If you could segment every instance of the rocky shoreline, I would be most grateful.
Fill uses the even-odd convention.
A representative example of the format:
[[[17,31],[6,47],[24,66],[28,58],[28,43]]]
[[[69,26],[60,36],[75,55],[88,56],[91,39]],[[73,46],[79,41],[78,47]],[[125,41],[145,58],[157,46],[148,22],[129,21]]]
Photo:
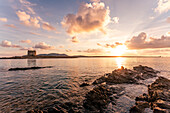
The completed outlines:
[[[133,67],[133,70],[127,69],[123,67],[120,69],[115,70],[110,73],[104,75],[97,79],[91,84],[94,88],[86,94],[85,99],[83,100],[81,105],[77,105],[77,104],[71,102],[61,103],[56,103],[52,106],[53,107],[49,106],[39,109],[32,110],[27,112],[28,113],[103,113],[107,112],[107,108],[109,104],[116,106],[117,104],[117,99],[118,99],[123,95],[125,95],[125,88],[120,86],[115,86],[113,85],[120,84],[144,84],[139,81],[144,80],[151,78],[158,77],[158,75],[159,71],[157,71],[150,67],[139,65],[140,66]],[[132,106],[129,110],[124,112],[137,113],[143,113],[146,111],[146,107],[150,112],[157,113],[168,113],[170,109],[170,80],[167,79],[162,77],[159,77],[155,82],[148,86],[148,94],[144,94],[138,97],[136,97],[136,105]],[[79,87],[88,87],[91,85],[87,83],[82,83]]]

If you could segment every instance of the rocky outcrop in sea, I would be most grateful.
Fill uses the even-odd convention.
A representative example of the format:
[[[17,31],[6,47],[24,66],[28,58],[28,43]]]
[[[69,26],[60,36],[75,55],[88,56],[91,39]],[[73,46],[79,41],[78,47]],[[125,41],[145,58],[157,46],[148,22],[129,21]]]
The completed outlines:
[[[70,102],[63,103],[61,102],[54,104],[51,108],[50,106],[39,109],[32,110],[27,112],[28,113],[106,113],[117,112],[124,113],[120,110],[121,111],[117,111],[113,108],[117,106],[118,106],[119,102],[118,103],[119,98],[126,97],[129,95],[124,86],[130,85],[132,84],[136,85],[140,85],[140,87],[146,87],[146,85],[140,81],[158,77],[158,75],[159,71],[153,69],[153,68],[145,66],[140,65],[135,67],[134,66],[132,70],[122,67],[121,69],[117,69],[95,80],[91,85],[87,83],[86,82],[81,84],[80,87],[88,87],[93,86],[94,88],[87,93],[82,101],[82,104],[77,105],[77,104]],[[170,108],[170,87],[170,82],[167,78],[159,77],[155,82],[148,86],[148,93],[149,94],[145,93],[142,95],[137,97],[133,99],[134,103],[136,101],[136,106],[135,104],[129,105],[128,106],[124,112],[137,113],[151,112],[158,113],[168,113]],[[108,106],[112,106],[113,107],[112,111],[108,112]],[[142,90],[141,93],[142,94]]]

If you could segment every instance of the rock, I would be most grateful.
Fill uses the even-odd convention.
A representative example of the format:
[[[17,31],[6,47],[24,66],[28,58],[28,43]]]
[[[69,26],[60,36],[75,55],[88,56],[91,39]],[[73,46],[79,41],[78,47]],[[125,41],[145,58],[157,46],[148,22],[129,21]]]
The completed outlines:
[[[139,79],[140,80],[144,80],[150,78],[156,77],[158,72],[159,71],[157,71],[152,68],[145,66],[144,66],[138,65],[140,66],[133,67],[133,70],[127,69],[123,67],[120,68],[122,69],[118,69],[111,72],[113,73],[108,73],[106,76],[106,74],[103,76],[99,78],[92,83],[93,85],[100,84],[104,82],[106,82],[106,84],[120,84],[124,83],[133,84],[138,84]]]
[[[89,84],[87,83],[82,83],[80,86],[80,87],[89,86]]]
[[[150,85],[148,85],[148,95],[144,94],[136,98],[136,103],[140,103],[138,102],[141,101],[147,102],[150,108],[154,110],[152,111],[155,113],[169,113],[170,111],[170,80],[167,79],[163,77],[159,77],[155,82]],[[132,112],[134,108],[139,108],[141,112],[143,109],[143,107],[147,108],[147,106],[142,106],[144,107],[140,106],[142,105],[136,104],[136,106],[132,107],[130,111],[131,113],[134,113]]]
[[[47,66],[45,67],[30,67],[18,68],[11,68],[7,71],[13,71],[26,70],[33,70],[45,68],[52,68],[54,66]]]
[[[118,93],[122,92],[122,90],[125,90],[121,87],[122,88],[118,87],[111,87],[111,88],[106,85],[100,85],[98,86],[97,86],[92,90],[86,94],[85,99],[83,102],[83,107],[85,108],[86,112],[93,112],[97,113],[99,112],[103,112],[103,111],[111,101],[113,103],[116,104],[114,95],[112,94],[116,94],[116,97]]]

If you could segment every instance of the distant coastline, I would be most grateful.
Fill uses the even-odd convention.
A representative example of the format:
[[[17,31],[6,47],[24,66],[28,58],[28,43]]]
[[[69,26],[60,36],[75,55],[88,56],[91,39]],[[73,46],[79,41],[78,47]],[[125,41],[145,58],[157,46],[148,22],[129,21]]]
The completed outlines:
[[[159,58],[162,56],[16,56],[12,57],[1,57],[0,59],[41,59],[56,58],[116,58],[120,57],[127,58]]]

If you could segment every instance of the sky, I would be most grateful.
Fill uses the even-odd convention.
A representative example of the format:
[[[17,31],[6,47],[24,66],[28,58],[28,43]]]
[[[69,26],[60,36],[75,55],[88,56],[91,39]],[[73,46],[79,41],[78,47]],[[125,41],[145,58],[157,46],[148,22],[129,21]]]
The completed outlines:
[[[118,56],[122,55],[131,56],[151,56],[149,55],[158,56],[170,56],[170,0],[0,0],[0,57],[13,56],[18,56],[27,54],[27,50],[36,50],[38,54],[47,53],[64,53],[70,55],[99,55]]]

